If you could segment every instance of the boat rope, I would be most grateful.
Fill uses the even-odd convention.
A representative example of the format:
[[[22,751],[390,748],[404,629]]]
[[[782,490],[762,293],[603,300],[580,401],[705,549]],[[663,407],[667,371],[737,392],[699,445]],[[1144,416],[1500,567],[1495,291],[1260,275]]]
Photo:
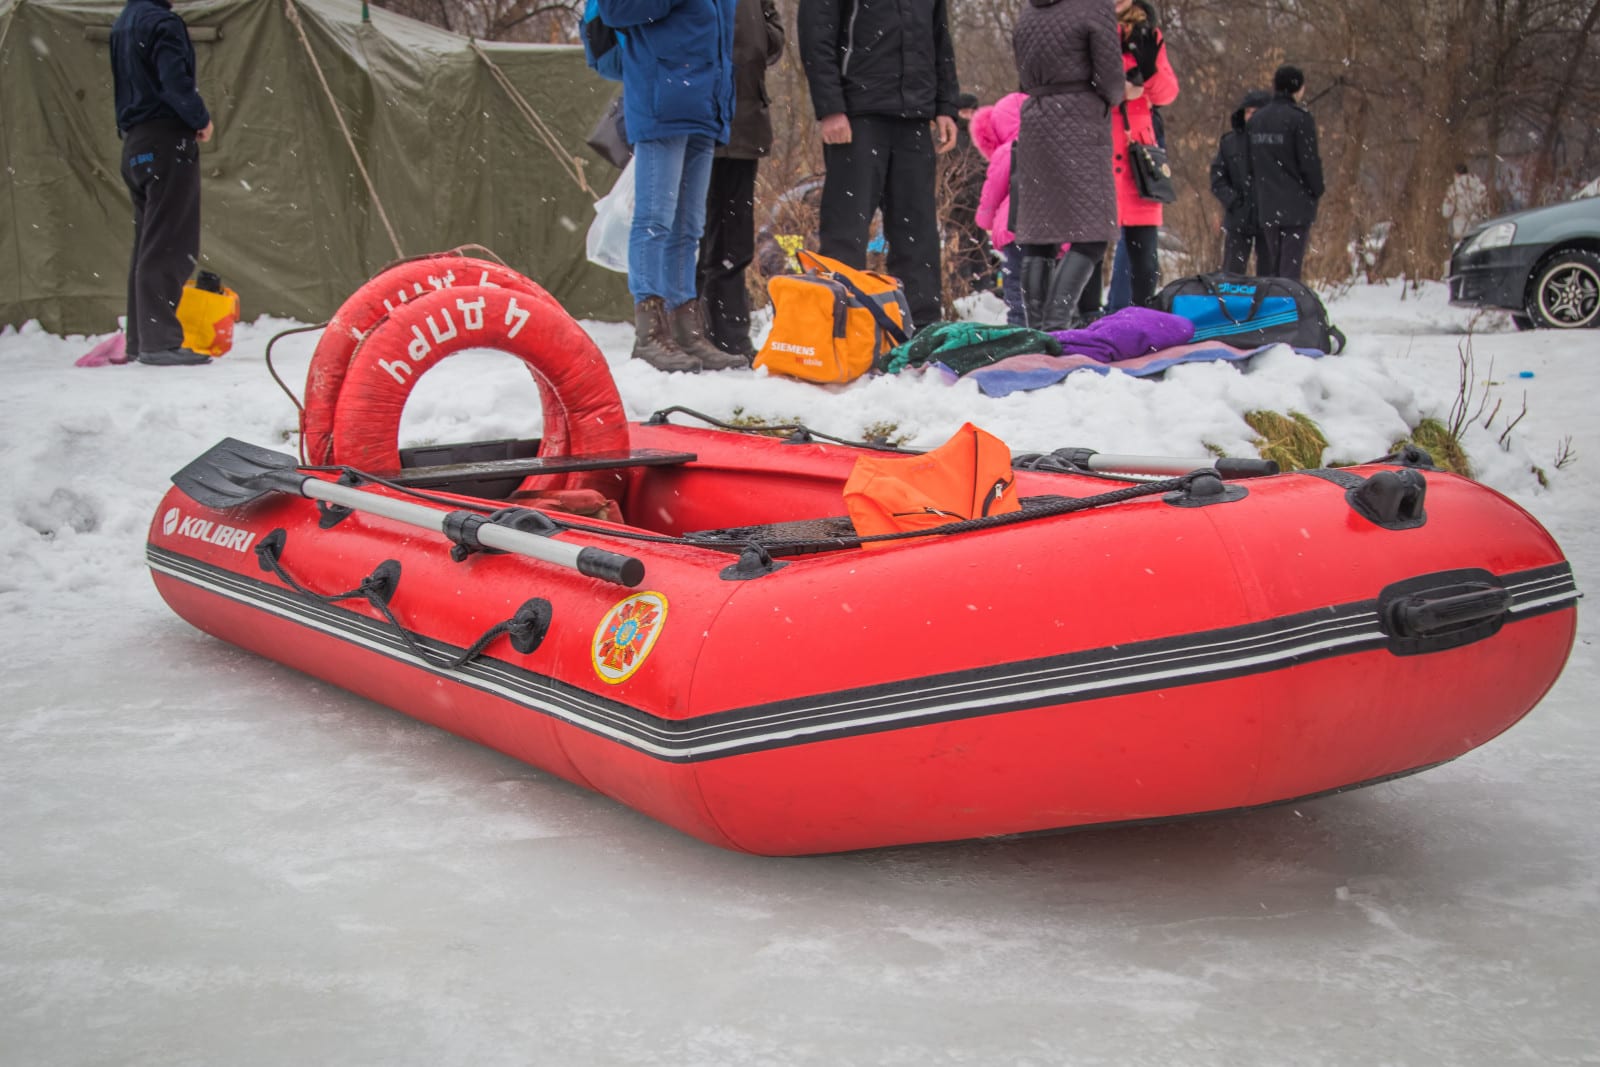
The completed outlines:
[[[303,425],[304,408],[301,401],[279,375],[273,363],[272,354],[273,347],[280,339],[295,334],[326,329],[328,323],[324,322],[319,324],[292,328],[281,331],[270,338],[266,346],[265,361],[270,375],[295,407],[298,414],[296,425]]]
[[[498,65],[494,63],[476,40],[472,40],[469,45],[487,67],[496,81],[507,95],[535,133],[581,190],[596,201],[600,196],[588,184],[585,173],[585,161],[575,156],[563,146],[554,132],[521,93]]]
[[[662,425],[670,423],[668,416],[676,413],[690,416],[720,429],[747,434],[765,436],[778,436],[787,432],[787,440],[792,443],[808,443],[816,439],[852,447],[901,454],[921,454],[921,450],[907,449],[879,440],[858,441],[832,435],[813,429],[800,422],[776,424],[744,424],[725,422],[699,411],[681,406],[672,406],[653,412],[645,421],[645,425]]]
[[[441,659],[441,654],[422,646],[411,632],[400,623],[389,606],[400,578],[400,564],[393,559],[382,562],[354,588],[341,593],[322,594],[308,588],[285,570],[280,557],[287,539],[282,529],[274,531],[258,543],[254,551],[262,568],[271,572],[290,589],[315,602],[329,604],[352,599],[363,599],[387,620],[408,650],[419,660],[439,669],[455,670],[480,657],[497,638],[505,634],[516,652],[527,654],[537,649],[548,632],[554,612],[549,601],[543,598],[534,598],[526,602],[510,617],[489,627],[474,643],[457,656]]]
[[[295,0],[284,0],[286,15],[295,28],[328,101],[368,191],[375,209],[386,230],[397,256],[401,258],[405,256],[395,231],[383,206],[333,92],[325,76],[303,25]]]
[[[1201,469],[1176,477],[1152,481],[1139,481],[1108,492],[1086,497],[1048,496],[1028,499],[1028,505],[1021,511],[962,520],[928,528],[873,535],[825,539],[759,541],[746,538],[717,539],[656,534],[630,528],[603,528],[570,521],[541,510],[560,532],[570,531],[632,542],[681,545],[738,553],[754,548],[775,555],[801,551],[816,552],[822,545],[843,549],[870,543],[888,542],[982,530],[1112,505],[1143,497],[1174,492],[1187,492],[1197,478],[1221,478],[1215,470]],[[489,514],[501,510],[501,505],[440,496],[411,488],[348,466],[302,466],[295,469],[307,473],[339,473],[346,484],[373,483],[422,502]]]

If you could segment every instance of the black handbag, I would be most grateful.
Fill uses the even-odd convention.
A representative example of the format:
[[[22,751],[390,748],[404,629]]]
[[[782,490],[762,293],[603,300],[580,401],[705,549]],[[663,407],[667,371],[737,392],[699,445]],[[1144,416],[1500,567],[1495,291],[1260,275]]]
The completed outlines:
[[[1125,131],[1129,160],[1136,186],[1142,198],[1164,204],[1176,202],[1176,193],[1166,152],[1160,145],[1138,143],[1133,140],[1125,103],[1119,106]]]
[[[623,108],[623,98],[620,91],[611,101],[585,142],[595,153],[620,170],[624,168],[634,153],[627,137]]]

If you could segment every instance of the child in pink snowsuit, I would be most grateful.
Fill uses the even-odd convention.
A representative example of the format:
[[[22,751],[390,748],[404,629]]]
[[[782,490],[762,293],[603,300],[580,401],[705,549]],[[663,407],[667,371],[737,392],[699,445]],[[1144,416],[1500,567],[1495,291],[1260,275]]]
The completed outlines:
[[[1003,288],[1008,324],[1021,325],[1025,322],[1019,275],[1021,252],[1009,227],[1012,148],[1020,129],[1020,111],[1028,95],[1018,92],[1003,97],[994,105],[978,109],[970,121],[969,127],[973,143],[988,161],[986,176],[976,214],[976,225],[989,233],[992,246],[1004,257]]]

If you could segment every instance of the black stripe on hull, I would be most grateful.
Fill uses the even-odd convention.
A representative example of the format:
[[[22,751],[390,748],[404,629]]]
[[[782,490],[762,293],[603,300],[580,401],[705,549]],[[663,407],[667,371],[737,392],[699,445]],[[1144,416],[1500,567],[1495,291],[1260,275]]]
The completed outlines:
[[[1378,618],[1376,600],[1350,603],[1222,629],[977,668],[734,709],[681,720],[668,719],[487,656],[452,671],[439,665],[463,649],[417,635],[430,660],[419,659],[387,624],[151,545],[146,556],[152,569],[193,586],[552,717],[658,759],[673,762],[698,762],[782,747],[1261,674],[1319,660],[1384,648],[1389,639]],[[1579,595],[1566,562],[1501,577],[1512,597],[1510,622],[1571,607]]]

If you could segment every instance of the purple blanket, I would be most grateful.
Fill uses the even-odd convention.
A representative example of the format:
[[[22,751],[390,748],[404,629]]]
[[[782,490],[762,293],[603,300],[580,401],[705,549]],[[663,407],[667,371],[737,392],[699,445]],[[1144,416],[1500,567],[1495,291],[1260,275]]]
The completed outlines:
[[[1052,332],[1061,343],[1064,355],[1083,354],[1103,364],[1129,359],[1190,342],[1193,338],[1195,327],[1193,321],[1180,316],[1143,307],[1130,306],[1099,319],[1081,329]]]
[[[1214,342],[1179,345],[1131,359],[1120,360],[1109,365],[1082,354],[1052,356],[1040,354],[1015,356],[968,373],[965,377],[975,382],[986,396],[998,397],[1019,391],[1033,390],[1056,384],[1074,371],[1087,370],[1104,375],[1114,369],[1136,377],[1155,375],[1179,363],[1215,361],[1242,363],[1260,353],[1279,346],[1267,345],[1249,351]],[[1314,358],[1325,354],[1312,349],[1291,349],[1299,354]]]

